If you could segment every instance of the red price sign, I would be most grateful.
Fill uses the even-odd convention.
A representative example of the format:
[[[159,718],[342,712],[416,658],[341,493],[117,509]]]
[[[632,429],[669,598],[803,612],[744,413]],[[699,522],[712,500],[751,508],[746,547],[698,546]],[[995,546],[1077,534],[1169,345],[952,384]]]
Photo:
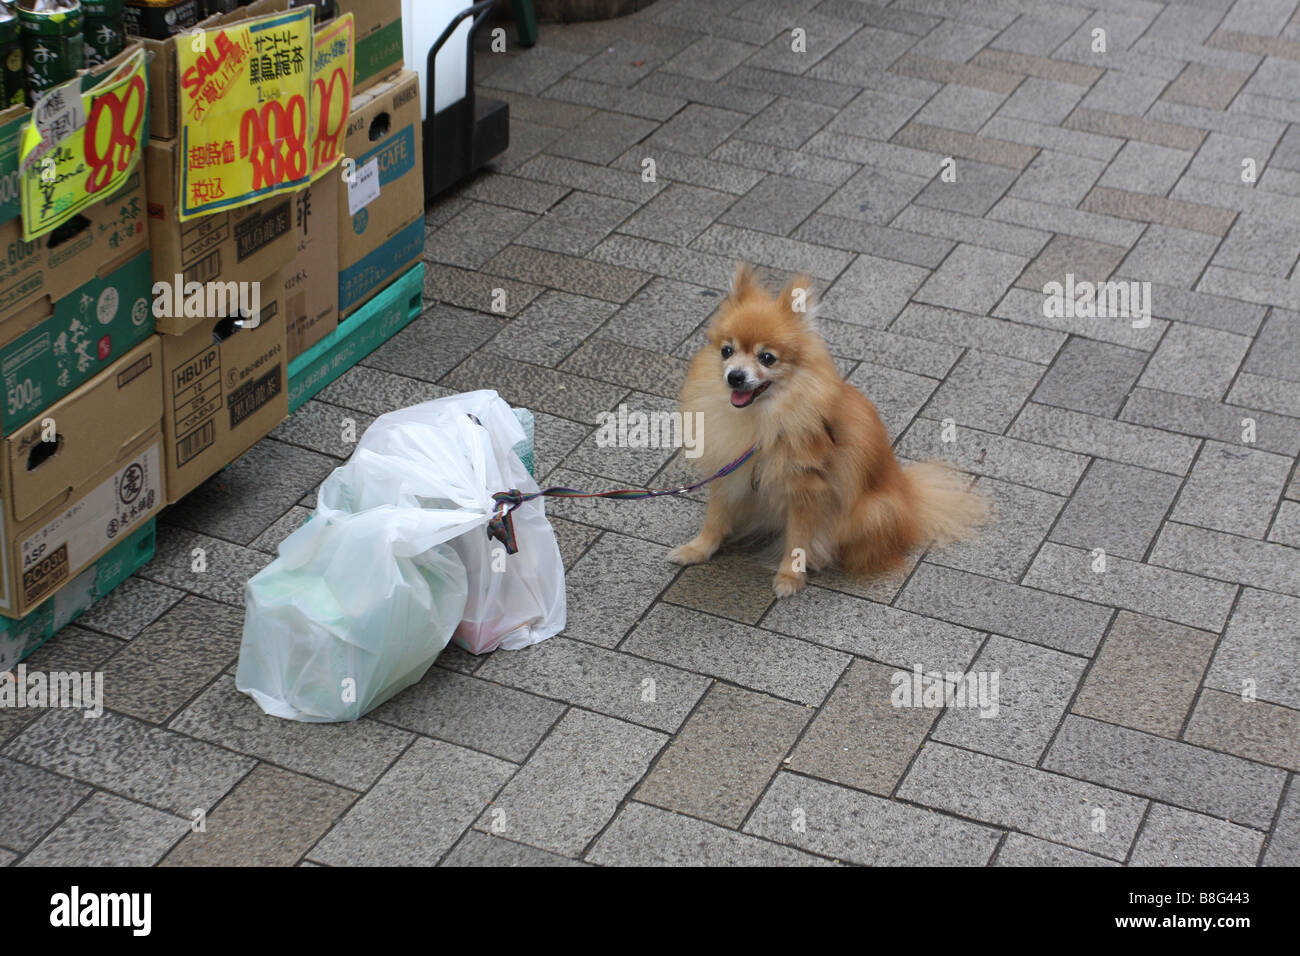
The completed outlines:
[[[182,111],[179,149],[182,159],[178,189],[178,218],[182,221],[254,203],[272,194],[297,190],[308,185],[312,171],[314,44],[312,8],[300,7],[223,25],[219,30],[206,31],[177,46],[177,69],[190,82],[191,103]]]
[[[107,194],[114,193],[127,183],[140,161],[145,114],[148,107],[144,51],[139,49],[111,74],[87,90],[81,90],[82,79],[71,81],[43,98],[21,129],[16,176],[21,193],[24,242],[29,242],[55,229]]]
[[[307,141],[308,129],[306,100],[301,94],[288,98],[287,106],[277,99],[245,110],[240,122],[240,156],[248,159],[252,173],[252,189],[257,190],[303,179],[309,173]]]
[[[328,78],[316,77],[313,81],[313,102],[315,109],[315,139],[313,144],[312,161],[313,171],[329,167],[341,154],[347,117],[349,112],[351,79],[348,70],[337,66]]]
[[[345,149],[347,120],[351,109],[351,91],[354,73],[355,49],[354,41],[355,33],[353,15],[348,13],[326,24],[315,32],[313,44],[313,80],[311,92],[312,146],[312,180],[320,178],[340,160]]]
[[[121,90],[103,93],[93,100],[84,131],[84,153],[89,173],[85,182],[86,191],[91,194],[101,191],[113,181],[114,174],[126,171],[135,159],[139,144],[137,135],[141,125],[146,107],[146,90],[144,76],[136,74]]]

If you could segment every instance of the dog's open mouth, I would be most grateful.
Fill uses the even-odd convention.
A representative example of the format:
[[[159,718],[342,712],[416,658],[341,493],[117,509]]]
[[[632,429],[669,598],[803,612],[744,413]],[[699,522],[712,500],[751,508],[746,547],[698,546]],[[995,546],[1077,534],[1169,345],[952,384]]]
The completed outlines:
[[[748,406],[771,384],[766,382],[754,389],[746,391],[742,390],[732,390],[731,403],[734,407],[741,408]]]

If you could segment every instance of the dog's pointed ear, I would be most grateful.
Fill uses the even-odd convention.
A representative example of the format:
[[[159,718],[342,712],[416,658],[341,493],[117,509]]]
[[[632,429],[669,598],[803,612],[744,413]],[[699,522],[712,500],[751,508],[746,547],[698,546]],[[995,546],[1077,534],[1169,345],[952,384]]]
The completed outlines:
[[[738,262],[732,281],[732,285],[728,298],[735,302],[740,302],[760,295],[763,290],[752,269],[749,265],[743,262]]]
[[[799,319],[810,319],[814,310],[813,292],[811,287],[812,281],[809,276],[802,274],[792,279],[781,291],[778,304],[782,310]]]

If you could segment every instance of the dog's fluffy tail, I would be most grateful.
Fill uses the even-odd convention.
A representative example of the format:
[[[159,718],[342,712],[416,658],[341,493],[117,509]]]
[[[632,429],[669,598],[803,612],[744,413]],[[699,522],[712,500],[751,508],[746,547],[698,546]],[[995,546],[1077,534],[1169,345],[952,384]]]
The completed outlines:
[[[918,532],[923,541],[942,545],[962,540],[990,521],[992,516],[992,503],[984,494],[969,487],[969,478],[943,462],[935,461],[924,461],[906,466],[903,472],[912,492]]]

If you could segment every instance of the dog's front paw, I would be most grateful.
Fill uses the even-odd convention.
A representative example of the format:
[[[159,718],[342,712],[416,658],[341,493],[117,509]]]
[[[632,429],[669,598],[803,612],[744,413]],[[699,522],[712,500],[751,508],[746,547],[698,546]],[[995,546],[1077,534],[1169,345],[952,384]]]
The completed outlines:
[[[668,560],[673,563],[684,566],[707,562],[714,551],[696,539],[672,550],[668,556]]]
[[[777,573],[773,580],[773,589],[778,599],[789,597],[801,591],[805,585],[805,575],[800,573],[782,571]]]

